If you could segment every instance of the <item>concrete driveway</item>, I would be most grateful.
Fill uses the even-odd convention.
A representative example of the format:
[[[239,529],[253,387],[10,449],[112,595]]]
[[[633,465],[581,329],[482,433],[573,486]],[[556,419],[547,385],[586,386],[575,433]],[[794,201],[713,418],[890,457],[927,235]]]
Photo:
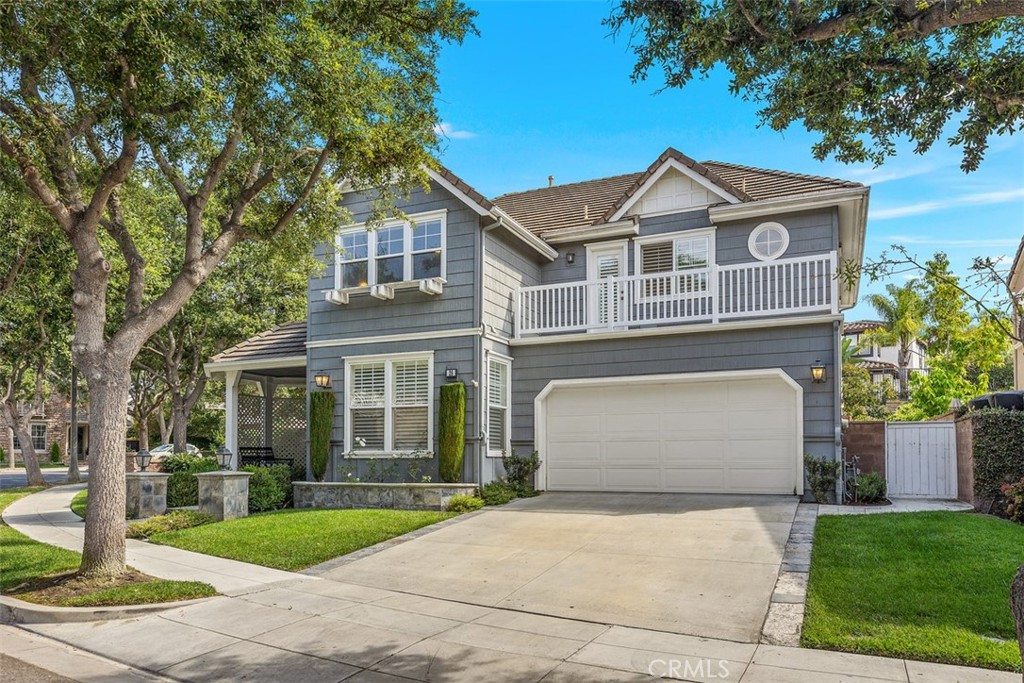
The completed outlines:
[[[327,571],[323,576],[337,581],[486,606],[589,621],[746,642],[757,642],[797,507],[796,497],[737,495],[552,493],[486,511],[409,541]]]

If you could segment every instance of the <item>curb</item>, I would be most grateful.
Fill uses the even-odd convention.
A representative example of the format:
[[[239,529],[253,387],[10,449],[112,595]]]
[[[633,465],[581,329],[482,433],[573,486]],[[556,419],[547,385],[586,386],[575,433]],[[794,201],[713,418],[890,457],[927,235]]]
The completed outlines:
[[[180,601],[138,605],[99,607],[57,607],[27,602],[4,595],[0,595],[0,623],[11,624],[70,623],[127,619],[167,610],[195,605],[219,596]]]

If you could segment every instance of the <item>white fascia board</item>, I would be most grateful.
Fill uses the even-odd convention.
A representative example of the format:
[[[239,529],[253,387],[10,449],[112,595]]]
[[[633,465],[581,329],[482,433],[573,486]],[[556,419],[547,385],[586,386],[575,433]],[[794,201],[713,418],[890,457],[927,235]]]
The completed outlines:
[[[211,376],[215,373],[234,371],[244,372],[244,371],[302,367],[306,366],[306,355],[299,356],[284,356],[275,358],[229,361],[212,361],[204,364],[204,369],[207,376]]]
[[[625,220],[597,225],[562,229],[557,230],[546,233],[544,240],[551,244],[560,244],[613,237],[639,235],[639,223],[631,218]]]
[[[830,324],[843,319],[841,315],[825,314],[827,315],[814,315],[760,318],[723,321],[715,323],[692,323],[666,327],[649,327],[637,329],[602,332],[586,332],[517,338],[509,340],[510,346],[524,346],[636,338],[713,332],[770,327],[798,326],[820,324]]]
[[[508,214],[498,207],[494,207],[493,214],[499,224],[511,233],[550,261],[554,261],[558,256],[558,251],[552,247],[543,240],[529,231]]]
[[[714,183],[705,176],[672,158],[668,158],[657,171],[648,178],[610,218],[609,222],[619,221],[629,210],[661,177],[668,169],[673,168],[705,188],[714,194],[725,199],[731,204],[738,204],[743,201],[730,193],[720,186]]]
[[[428,167],[424,167],[429,177],[440,185],[481,216],[494,216],[490,210],[471,198],[456,186],[432,169]]]

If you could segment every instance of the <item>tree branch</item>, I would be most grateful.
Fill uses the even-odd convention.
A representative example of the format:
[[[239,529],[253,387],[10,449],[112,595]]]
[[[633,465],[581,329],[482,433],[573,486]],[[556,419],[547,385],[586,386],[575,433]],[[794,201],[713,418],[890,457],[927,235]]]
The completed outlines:
[[[0,150],[17,164],[26,185],[36,196],[66,234],[72,235],[75,227],[74,220],[70,212],[54,191],[44,180],[35,164],[31,161],[31,157],[20,142],[16,142],[0,131]]]

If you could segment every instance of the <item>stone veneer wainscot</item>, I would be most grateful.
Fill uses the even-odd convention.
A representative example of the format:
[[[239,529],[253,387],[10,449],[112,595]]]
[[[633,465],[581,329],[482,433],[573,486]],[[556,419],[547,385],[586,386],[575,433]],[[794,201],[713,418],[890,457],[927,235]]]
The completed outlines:
[[[322,509],[375,508],[443,511],[455,495],[474,495],[478,487],[474,484],[388,483],[336,482],[293,482],[294,508],[301,509],[317,508]]]

